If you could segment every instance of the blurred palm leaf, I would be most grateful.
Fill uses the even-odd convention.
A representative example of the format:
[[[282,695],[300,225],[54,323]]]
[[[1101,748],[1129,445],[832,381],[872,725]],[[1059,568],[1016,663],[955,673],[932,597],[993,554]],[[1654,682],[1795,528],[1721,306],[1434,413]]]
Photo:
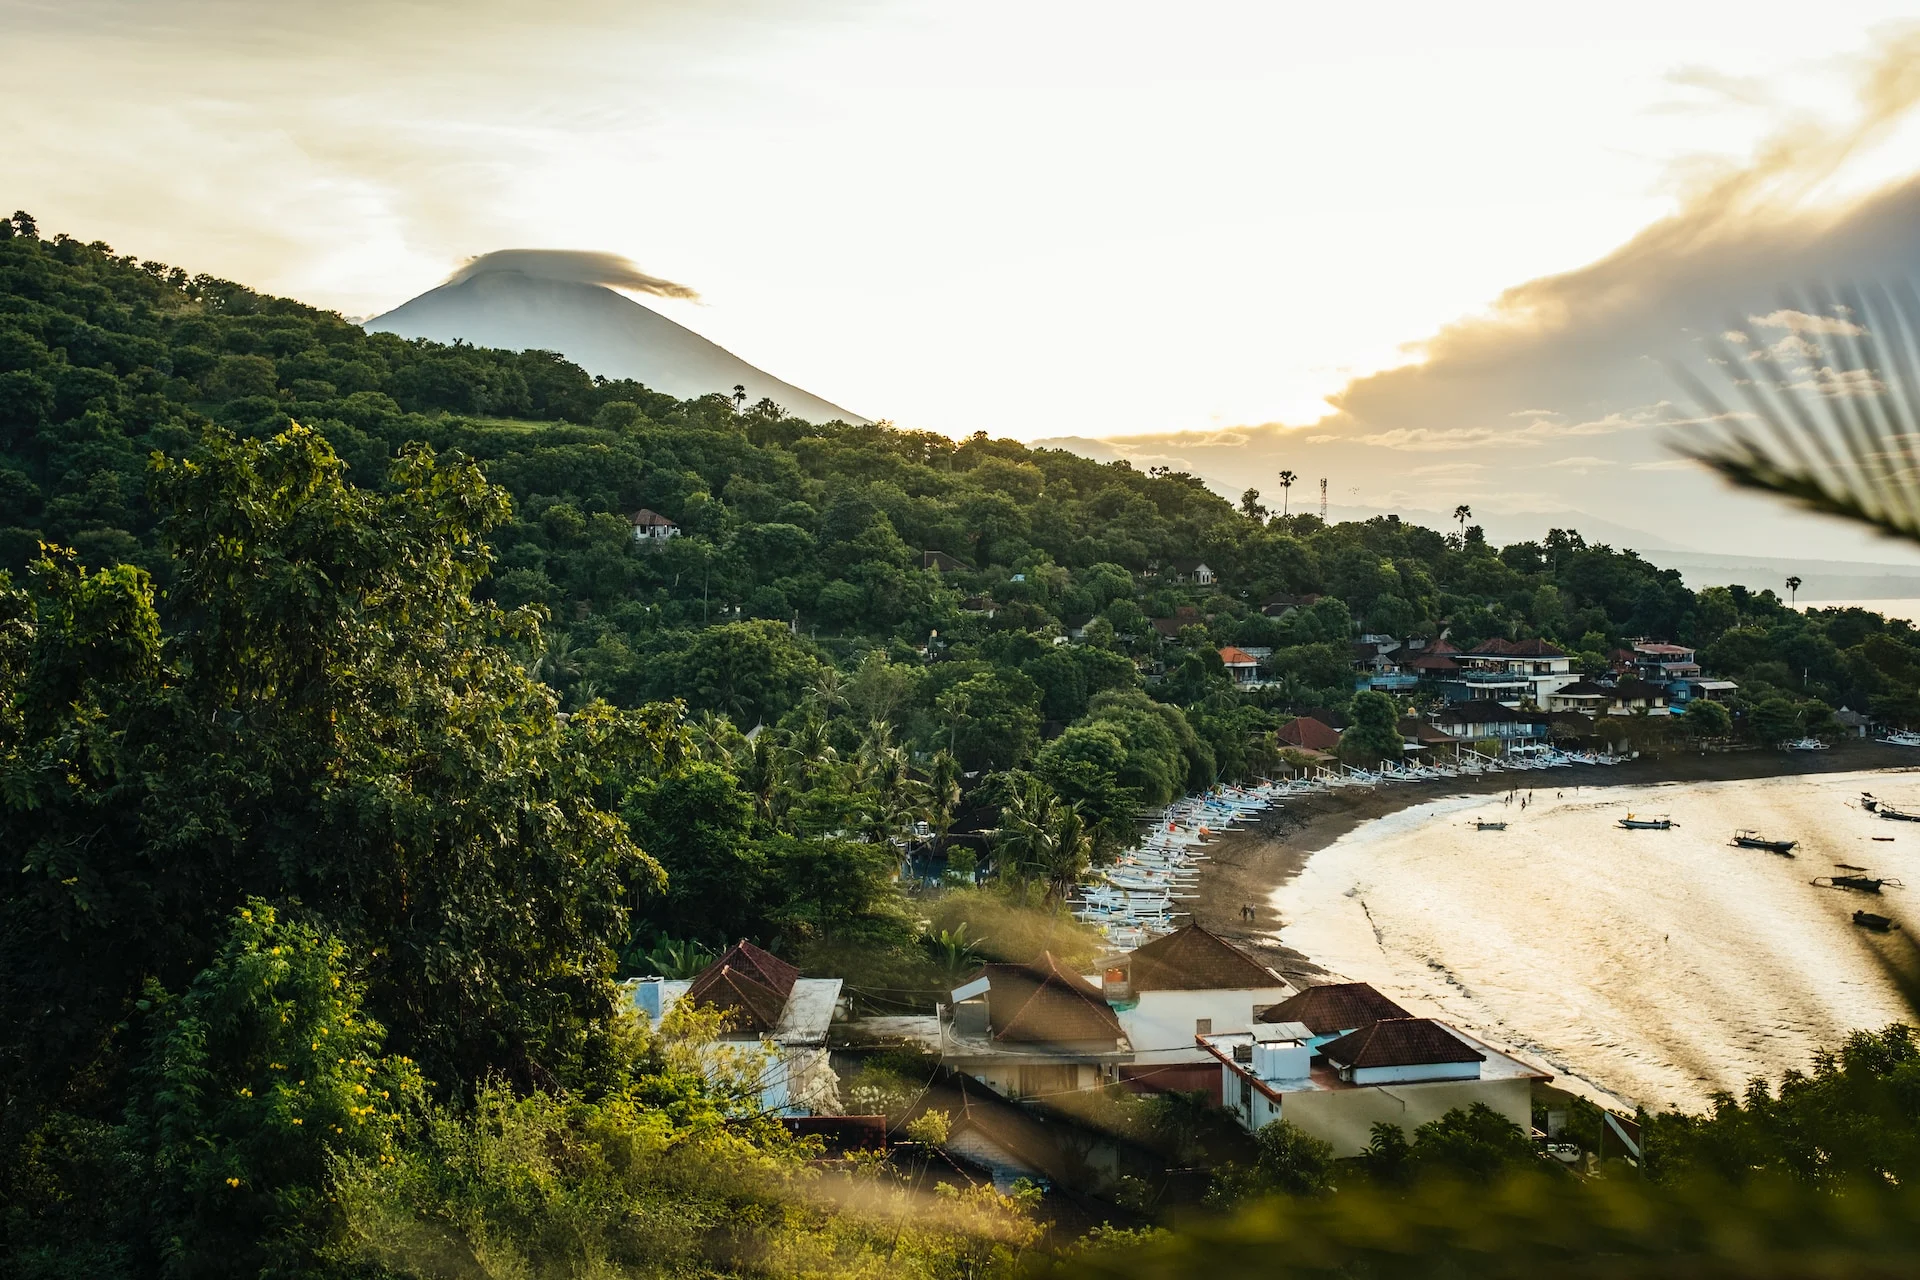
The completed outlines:
[[[1920,543],[1920,349],[1920,298],[1910,281],[1861,289],[1817,290],[1786,299],[1773,326],[1786,334],[1772,340],[1748,330],[1731,329],[1707,347],[1729,386],[1717,392],[1684,367],[1674,374],[1710,415],[1711,427],[1681,449],[1736,484],[1777,494],[1817,511],[1868,524],[1888,535]]]

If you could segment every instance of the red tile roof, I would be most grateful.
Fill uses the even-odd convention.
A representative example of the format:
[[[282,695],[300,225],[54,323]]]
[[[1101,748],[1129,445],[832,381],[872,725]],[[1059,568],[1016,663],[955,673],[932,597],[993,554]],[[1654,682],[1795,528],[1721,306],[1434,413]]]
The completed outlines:
[[[1302,716],[1280,727],[1276,732],[1276,737],[1283,743],[1309,750],[1331,752],[1337,748],[1341,736],[1336,730],[1314,718]]]
[[[987,964],[980,974],[989,980],[987,999],[991,1039],[1023,1043],[1099,1043],[1110,1048],[1123,1034],[1120,1024],[1101,992],[1079,975],[1062,966],[1050,952],[1045,952],[1028,964]]]
[[[1545,641],[1536,638],[1514,643],[1505,650],[1507,656],[1548,658],[1568,656],[1565,652]]]
[[[684,998],[694,1002],[734,1012],[730,1030],[771,1032],[779,1024],[799,970],[742,939],[693,979]]]
[[[1226,646],[1219,649],[1219,656],[1224,664],[1230,666],[1257,666],[1258,661],[1254,656],[1239,648],[1232,646]]]
[[[1357,1069],[1485,1061],[1486,1055],[1470,1047],[1440,1024],[1426,1018],[1401,1018],[1378,1021],[1322,1046],[1320,1052],[1330,1063],[1342,1068]]]
[[[1256,1020],[1268,1023],[1301,1022],[1316,1036],[1335,1035],[1370,1025],[1383,1019],[1406,1019],[1413,1016],[1366,983],[1334,983],[1307,987],[1291,998],[1262,1012]]]
[[[1133,990],[1225,990],[1271,988],[1283,984],[1278,976],[1225,940],[1197,925],[1189,925],[1134,950],[1127,959]]]
[[[1496,655],[1503,656],[1512,652],[1509,642],[1499,637],[1491,637],[1468,652],[1474,655]]]

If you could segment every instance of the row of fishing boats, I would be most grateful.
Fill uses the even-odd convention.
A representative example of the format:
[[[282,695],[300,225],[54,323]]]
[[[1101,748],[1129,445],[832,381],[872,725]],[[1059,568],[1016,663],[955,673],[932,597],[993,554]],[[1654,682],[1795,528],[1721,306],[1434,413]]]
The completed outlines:
[[[1130,949],[1179,927],[1192,912],[1185,904],[1199,898],[1198,881],[1207,860],[1206,844],[1232,828],[1253,822],[1286,800],[1349,788],[1450,779],[1492,773],[1618,763],[1611,754],[1544,749],[1495,757],[1463,749],[1455,759],[1425,763],[1390,762],[1372,770],[1331,762],[1289,779],[1265,779],[1248,786],[1221,785],[1145,815],[1145,832],[1139,842],[1093,873],[1071,896],[1071,907],[1077,918],[1096,925],[1115,948]]]

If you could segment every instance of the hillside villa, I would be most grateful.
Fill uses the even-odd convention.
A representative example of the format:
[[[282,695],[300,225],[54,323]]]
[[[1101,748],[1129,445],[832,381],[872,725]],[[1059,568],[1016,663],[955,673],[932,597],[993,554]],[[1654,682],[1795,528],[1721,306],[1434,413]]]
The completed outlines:
[[[679,536],[680,530],[675,522],[652,510],[643,508],[631,514],[632,538],[639,543],[656,543]]]

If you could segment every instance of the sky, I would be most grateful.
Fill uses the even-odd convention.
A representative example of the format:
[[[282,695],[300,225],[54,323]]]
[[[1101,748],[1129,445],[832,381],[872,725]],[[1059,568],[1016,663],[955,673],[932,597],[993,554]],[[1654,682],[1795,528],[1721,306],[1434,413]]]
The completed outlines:
[[[1782,310],[1781,292],[1838,274],[1913,273],[1920,205],[1904,184],[1920,171],[1920,8],[1911,3],[1503,5],[1048,2],[941,4],[880,0],[590,0],[534,6],[497,0],[313,0],[297,7],[235,0],[0,0],[0,80],[8,85],[8,126],[0,135],[0,196],[52,229],[362,316],[384,311],[438,283],[474,255],[511,248],[610,252],[696,296],[644,300],[766,370],[867,416],[958,435],[978,430],[1191,468],[1235,492],[1288,465],[1357,507],[1590,514],[1671,546],[1899,560],[1912,554],[1721,491],[1672,456],[1690,414],[1660,360],[1697,357],[1701,335]]]

